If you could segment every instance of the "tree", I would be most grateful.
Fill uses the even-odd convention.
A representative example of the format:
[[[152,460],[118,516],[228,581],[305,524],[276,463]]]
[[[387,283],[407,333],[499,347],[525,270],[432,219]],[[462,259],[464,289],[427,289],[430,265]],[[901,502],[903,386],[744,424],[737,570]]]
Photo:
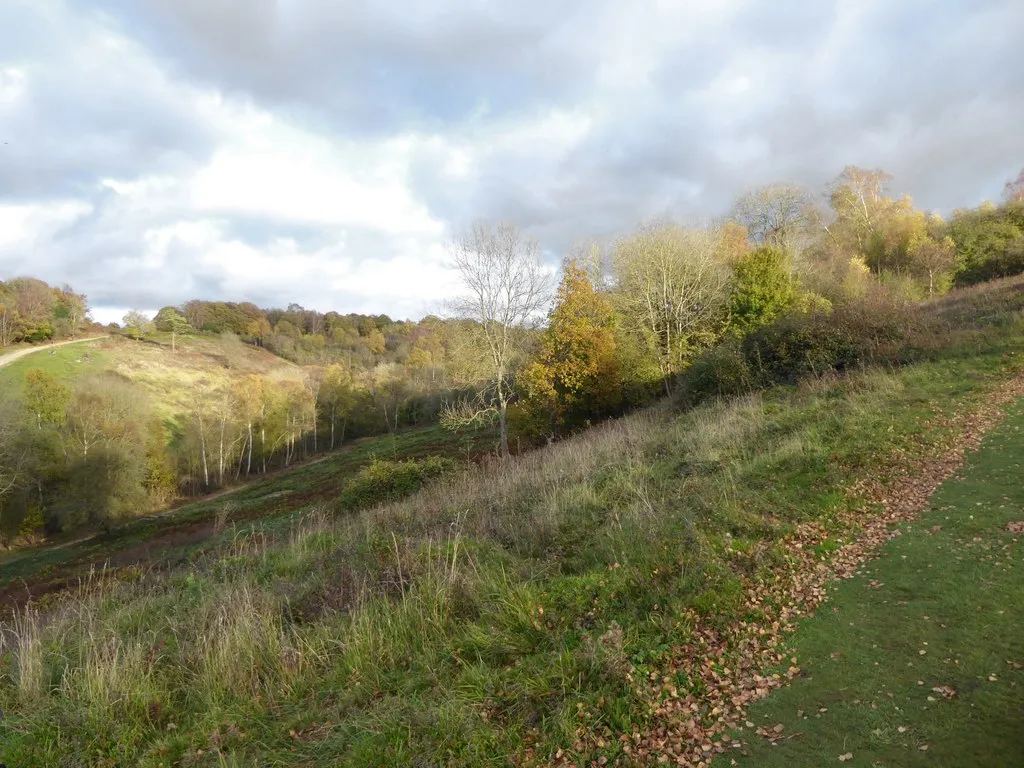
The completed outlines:
[[[343,443],[347,421],[355,402],[355,393],[351,373],[345,366],[338,364],[332,364],[325,369],[320,397],[320,401],[330,423],[330,449],[334,450],[336,443],[336,430],[340,421],[340,439],[337,440],[337,444]]]
[[[42,429],[44,425],[58,425],[63,423],[66,417],[67,408],[71,398],[71,390],[65,385],[59,382],[49,373],[40,369],[30,369],[25,376],[24,401],[26,407],[35,417],[37,429]]]
[[[588,420],[605,416],[618,407],[621,400],[621,384],[614,329],[616,324],[615,312],[608,298],[595,290],[585,271],[576,262],[570,262],[566,267],[547,326],[541,337],[537,354],[521,375],[525,403],[531,411],[545,413],[552,433],[568,427],[578,426]]]
[[[324,378],[325,369],[321,366],[310,366],[306,368],[303,380],[303,384],[308,395],[310,404],[313,436],[313,450],[315,454],[318,449],[318,428],[319,400]]]
[[[912,270],[919,276],[927,280],[929,298],[941,288],[948,289],[948,285],[957,264],[957,256],[954,240],[948,236],[938,239],[926,235],[913,237],[908,248]]]
[[[251,474],[252,468],[254,433],[254,427],[259,428],[261,440],[260,456],[263,460],[263,471],[266,471],[265,459],[267,403],[268,399],[266,381],[258,375],[252,374],[234,384],[233,393],[235,408],[239,419],[245,426],[246,431],[245,440],[241,454],[246,460],[246,475]]]
[[[171,341],[172,351],[174,351],[176,346],[176,336],[189,333],[193,330],[183,315],[174,307],[166,306],[159,310],[153,320],[153,327],[158,331],[171,334]]]
[[[58,307],[60,311],[67,320],[70,336],[74,337],[87,317],[89,312],[88,302],[85,295],[76,293],[69,285],[64,285],[58,296]]]
[[[0,285],[0,347],[7,346],[15,340],[16,330],[20,324],[20,317],[13,296],[4,285]]]
[[[499,425],[499,454],[508,457],[507,407],[514,394],[513,377],[524,356],[526,345],[525,331],[548,301],[549,277],[542,264],[536,242],[525,238],[515,226],[509,223],[494,225],[478,221],[463,238],[453,246],[453,262],[468,292],[465,297],[456,301],[453,307],[459,317],[474,321],[472,328],[485,352],[490,380],[480,389],[473,415],[488,411],[497,413]],[[455,410],[449,410],[449,416],[455,416]]]
[[[152,323],[146,315],[136,310],[131,310],[123,316],[123,325],[126,331],[131,337],[141,341],[144,336],[152,330]]]
[[[728,296],[729,273],[721,253],[721,230],[713,227],[689,228],[671,222],[642,227],[633,235],[619,242],[614,252],[615,290],[621,313],[645,342],[661,371],[666,394],[671,394],[671,378],[695,351],[713,342],[719,333]]]
[[[19,324],[14,334],[30,341],[44,341],[52,338],[54,331],[53,326],[56,298],[53,290],[44,282],[34,278],[18,277],[6,282],[6,291],[12,300]]]
[[[25,479],[28,461],[24,448],[20,443],[20,436],[22,432],[22,422],[15,402],[5,396],[0,396],[0,507],[8,494],[16,488]]]
[[[808,193],[800,186],[783,182],[769,184],[753,188],[742,194],[734,204],[731,215],[734,220],[745,227],[755,245],[771,247],[792,254],[800,250],[807,239],[812,225],[812,209]]]
[[[1016,203],[1024,203],[1024,169],[1022,169],[1016,178],[1006,183],[1003,194],[1005,202],[1009,204]]]
[[[797,294],[797,287],[787,268],[787,257],[783,251],[770,247],[762,247],[753,251],[736,263],[733,269],[734,278],[729,304],[729,320],[731,329],[739,335],[744,335],[764,325],[769,324],[793,307]]]
[[[857,254],[866,254],[871,237],[878,231],[894,204],[893,200],[886,195],[891,175],[879,169],[865,169],[849,165],[830,185],[829,202],[835,217],[833,223],[823,222],[824,229],[837,245],[850,248]]]

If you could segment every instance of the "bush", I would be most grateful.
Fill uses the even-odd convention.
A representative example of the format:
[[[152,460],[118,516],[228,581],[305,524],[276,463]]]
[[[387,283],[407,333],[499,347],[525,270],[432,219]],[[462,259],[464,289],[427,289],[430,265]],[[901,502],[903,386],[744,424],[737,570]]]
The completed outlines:
[[[818,311],[803,315],[791,315],[748,336],[743,342],[742,353],[760,386],[769,386],[775,383],[794,383],[806,375],[819,375],[832,371],[840,372],[874,363],[905,363],[915,358],[921,346],[919,342],[933,332],[926,322],[912,314],[907,305],[883,290],[873,290],[860,297],[841,303],[831,312]]]
[[[856,364],[860,358],[858,346],[846,329],[832,324],[826,315],[817,313],[804,316],[789,316],[746,337],[742,346],[743,356],[761,387],[777,383],[794,383],[800,378],[809,374],[821,374],[831,370],[844,370]]]
[[[676,394],[676,404],[682,407],[691,407],[713,398],[731,397],[748,392],[754,387],[749,365],[744,358],[738,345],[734,343],[726,343],[709,350],[696,359],[693,363],[680,377]]]
[[[411,459],[399,461],[374,459],[371,464],[365,467],[347,484],[338,500],[338,507],[343,510],[356,510],[374,506],[406,497],[418,491],[426,482],[454,470],[458,464],[453,459],[439,456],[431,456],[420,460]]]

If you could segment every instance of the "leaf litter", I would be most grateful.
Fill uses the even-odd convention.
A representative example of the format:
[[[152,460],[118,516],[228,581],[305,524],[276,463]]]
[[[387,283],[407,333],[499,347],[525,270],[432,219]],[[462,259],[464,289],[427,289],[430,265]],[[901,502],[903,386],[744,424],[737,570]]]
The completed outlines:
[[[840,527],[858,536],[822,560],[815,548],[832,538],[824,525],[813,521],[802,524],[782,542],[789,555],[770,580],[744,580],[745,607],[766,617],[759,621],[739,621],[724,629],[708,626],[695,611],[684,617],[693,627],[689,641],[675,648],[661,672],[642,682],[653,710],[648,728],[619,735],[578,727],[573,750],[576,755],[593,754],[616,741],[621,752],[612,765],[672,765],[707,768],[715,755],[743,747],[728,734],[743,727],[748,706],[801,675],[795,663],[776,673],[787,660],[782,641],[795,630],[797,619],[808,616],[828,599],[826,587],[831,581],[852,578],[883,544],[901,533],[892,527],[917,519],[935,490],[964,466],[965,456],[979,447],[985,435],[1006,417],[1003,407],[1024,395],[1024,376],[1017,376],[1001,384],[975,409],[949,417],[956,439],[937,455],[914,459],[904,456],[897,475],[885,483],[874,477],[862,478],[846,490],[850,498],[864,503],[857,509],[840,514]],[[774,743],[799,734],[786,734],[783,724],[757,727],[754,732]],[[552,762],[556,765],[609,765],[606,756],[581,763],[561,749]],[[676,682],[682,676],[691,681],[691,692],[681,695]],[[956,696],[956,690],[942,685],[932,689],[947,699]],[[1012,532],[1024,532],[1024,520],[1006,526]],[[538,764],[532,748],[523,763]],[[838,756],[842,762],[853,758],[852,752]]]

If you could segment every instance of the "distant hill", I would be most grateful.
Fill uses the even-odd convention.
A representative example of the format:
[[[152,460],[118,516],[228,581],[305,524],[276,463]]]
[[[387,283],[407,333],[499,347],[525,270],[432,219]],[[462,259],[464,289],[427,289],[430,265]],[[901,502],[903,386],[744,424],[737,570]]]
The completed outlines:
[[[177,336],[172,350],[170,335],[157,334],[151,339],[137,341],[121,336],[111,336],[92,342],[40,350],[0,369],[0,392],[21,398],[28,372],[36,368],[51,374],[56,380],[69,385],[82,375],[90,373],[111,372],[127,378],[145,393],[153,409],[170,428],[180,428],[197,402],[251,374],[267,377],[273,380],[301,383],[303,375],[300,367],[265,350],[242,342],[232,335]]]

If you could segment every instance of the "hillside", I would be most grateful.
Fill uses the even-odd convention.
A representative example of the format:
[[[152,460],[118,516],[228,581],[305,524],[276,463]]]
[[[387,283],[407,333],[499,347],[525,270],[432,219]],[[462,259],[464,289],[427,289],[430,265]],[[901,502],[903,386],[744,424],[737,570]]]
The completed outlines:
[[[217,536],[155,568],[123,567],[91,576],[80,592],[19,613],[2,636],[8,671],[0,679],[2,757],[10,764],[50,764],[67,755],[92,755],[108,764],[504,765],[549,763],[704,764],[714,754],[753,737],[741,729],[748,705],[814,668],[828,644],[810,641],[799,657],[788,652],[794,619],[820,603],[830,579],[852,574],[870,550],[918,512],[929,492],[959,467],[956,457],[994,425],[1022,390],[1024,282],[1010,279],[915,307],[931,323],[927,338],[895,352],[902,364],[816,376],[680,411],[664,403],[506,462],[472,468],[439,480],[406,499],[365,509],[313,502],[262,526],[224,520]],[[953,766],[1003,743],[969,744],[953,737],[932,755]],[[979,586],[968,569],[951,588],[969,602]],[[917,505],[890,516],[883,499],[909,494]],[[1013,728],[1004,710],[986,706],[992,729]],[[904,725],[927,735],[935,727],[908,710]],[[298,495],[315,474],[281,474]],[[1015,539],[1000,543],[1002,559],[1019,557]],[[1020,705],[1019,687],[1001,689],[1004,700]],[[957,642],[1000,643],[996,636],[975,635]],[[1020,670],[1006,665],[996,676],[1019,681]],[[1012,431],[1001,433],[1008,450],[1021,451]],[[33,573],[30,558],[11,563],[22,574]],[[777,739],[779,716],[759,731]],[[266,485],[254,498],[275,494]]]
[[[172,351],[170,334],[156,334],[142,342],[121,336],[109,336],[96,340],[51,348],[43,347],[0,369],[0,390],[21,399],[29,370],[43,370],[60,382],[70,384],[83,375],[110,372],[123,376],[142,389],[168,427],[181,429],[197,400],[211,397],[214,393],[251,374],[271,377],[275,381],[302,382],[302,373],[298,366],[260,348],[244,344],[231,335],[178,336]]]

